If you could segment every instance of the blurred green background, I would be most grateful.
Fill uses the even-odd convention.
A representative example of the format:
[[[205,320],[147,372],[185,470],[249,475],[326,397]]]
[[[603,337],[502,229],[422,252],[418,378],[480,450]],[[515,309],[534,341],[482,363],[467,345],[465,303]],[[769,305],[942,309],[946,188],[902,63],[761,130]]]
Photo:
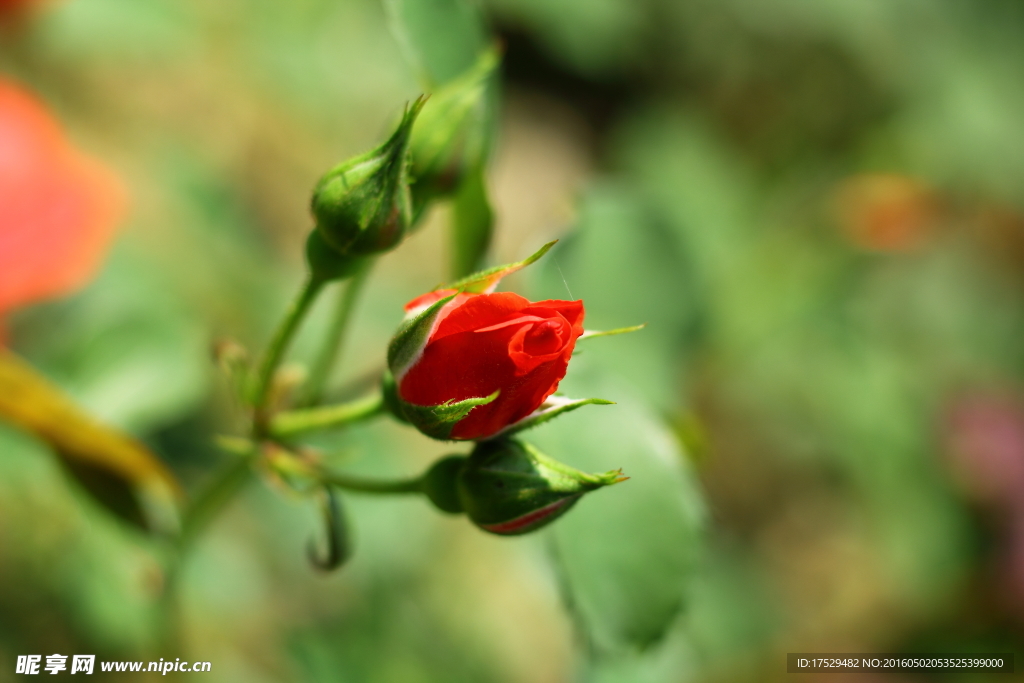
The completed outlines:
[[[1024,652],[1024,4],[1012,0],[486,0],[481,7],[433,0],[458,20],[440,20],[413,1],[355,0],[56,0],[0,32],[0,68],[44,97],[79,146],[117,170],[131,190],[131,215],[100,277],[79,296],[19,312],[10,320],[12,345],[98,416],[145,439],[194,490],[224,460],[211,439],[245,426],[208,354],[212,341],[229,336],[258,351],[301,280],[310,189],[326,168],[379,142],[406,102],[420,93],[414,47],[427,45],[443,80],[460,71],[445,49],[495,33],[504,45],[500,123],[487,183],[498,220],[490,263],[516,261],[553,237],[563,240],[545,261],[503,285],[536,298],[583,298],[590,329],[649,323],[641,333],[586,343],[562,387],[572,396],[605,396],[619,405],[580,410],[528,435],[551,455],[584,469],[624,467],[631,481],[589,497],[550,529],[521,539],[494,538],[417,500],[346,497],[357,548],[352,563],[326,578],[309,568],[303,550],[319,526],[313,505],[266,484],[253,485],[217,520],[183,570],[183,657],[211,661],[213,681],[600,683],[783,681],[787,652]],[[94,653],[106,660],[168,657],[160,639],[160,545],[107,515],[67,478],[43,445],[0,425],[0,681],[13,680],[17,654]],[[425,228],[380,262],[366,289],[335,384],[337,396],[355,395],[380,367],[403,303],[447,278],[447,207],[439,206]],[[319,441],[340,469],[377,475],[412,475],[454,448],[383,420]],[[1010,674],[847,676],[871,682],[1011,680]],[[326,301],[305,328],[291,358],[307,360],[329,321]]]

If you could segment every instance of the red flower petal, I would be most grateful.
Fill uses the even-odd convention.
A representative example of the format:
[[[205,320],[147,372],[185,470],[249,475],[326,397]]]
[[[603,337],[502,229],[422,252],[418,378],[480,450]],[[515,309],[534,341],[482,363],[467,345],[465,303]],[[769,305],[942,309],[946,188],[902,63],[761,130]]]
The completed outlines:
[[[407,313],[418,309],[423,310],[439,300],[456,293],[458,290],[450,289],[442,289],[429,292],[417,297],[405,304],[404,309]]]
[[[462,302],[453,301],[445,318],[438,324],[417,361],[400,380],[400,395],[403,400],[418,405],[432,405],[501,393],[493,403],[475,408],[450,432],[453,439],[487,438],[533,412],[553,393],[564,376],[576,339],[582,334],[583,302],[549,301],[533,303],[513,293],[471,295]]]

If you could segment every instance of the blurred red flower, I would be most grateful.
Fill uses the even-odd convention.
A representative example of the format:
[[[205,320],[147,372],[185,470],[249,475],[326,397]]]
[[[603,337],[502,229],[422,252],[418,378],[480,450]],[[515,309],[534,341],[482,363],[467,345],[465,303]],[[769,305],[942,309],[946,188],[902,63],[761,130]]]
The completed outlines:
[[[111,241],[125,206],[125,192],[117,177],[103,165],[77,151],[66,139],[59,125],[41,102],[20,86],[0,77],[0,315],[20,306],[69,293],[87,282],[96,271]]]

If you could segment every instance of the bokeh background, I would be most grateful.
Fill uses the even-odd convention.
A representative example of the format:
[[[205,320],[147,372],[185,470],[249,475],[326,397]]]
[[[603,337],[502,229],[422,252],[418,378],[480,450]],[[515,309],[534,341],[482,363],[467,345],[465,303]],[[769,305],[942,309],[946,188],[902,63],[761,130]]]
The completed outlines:
[[[488,181],[498,223],[489,262],[516,261],[553,237],[563,240],[543,262],[504,285],[535,297],[583,298],[590,329],[649,323],[642,333],[590,342],[571,364],[566,392],[614,399],[618,406],[586,408],[529,435],[554,457],[590,470],[624,467],[631,481],[591,496],[549,530],[520,539],[493,538],[416,500],[346,497],[357,548],[352,563],[326,578],[310,569],[303,550],[319,528],[314,505],[264,482],[248,488],[214,524],[182,571],[182,656],[212,662],[215,681],[599,683],[737,682],[785,680],[785,652],[1015,652],[1024,650],[1024,5],[1014,0],[487,0],[477,10],[504,46],[499,124]],[[99,277],[80,294],[8,315],[8,343],[96,415],[144,439],[194,491],[225,460],[212,441],[245,425],[208,352],[213,341],[229,336],[258,351],[301,281],[310,189],[326,168],[377,143],[422,86],[380,0],[53,0],[0,26],[0,70],[45,100],[76,145],[117,171],[129,191],[131,210]],[[161,545],[108,514],[71,482],[44,445],[0,424],[0,681],[13,680],[17,654],[94,653],[105,660],[180,656],[162,649]],[[407,300],[446,279],[447,207],[438,206],[425,228],[380,262],[365,291],[334,387],[341,399],[368,386]],[[411,475],[453,449],[384,420],[319,441],[340,469],[378,475]],[[1012,680],[1009,674],[848,676],[874,682]],[[305,328],[291,358],[307,360],[328,322],[326,301]],[[412,28],[445,43],[462,39],[459,25],[423,21]]]

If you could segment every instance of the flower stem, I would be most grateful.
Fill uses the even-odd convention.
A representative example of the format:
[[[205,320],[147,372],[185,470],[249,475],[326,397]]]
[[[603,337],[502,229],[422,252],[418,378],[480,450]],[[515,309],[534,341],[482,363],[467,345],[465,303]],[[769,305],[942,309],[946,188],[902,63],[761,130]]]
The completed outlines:
[[[341,357],[345,341],[346,332],[359,296],[372,268],[373,260],[367,260],[351,278],[339,298],[332,323],[320,352],[312,366],[302,403],[304,405],[315,405],[320,401],[331,372]]]
[[[350,402],[327,406],[279,413],[270,421],[269,433],[278,438],[293,436],[300,433],[337,427],[368,419],[382,413],[384,408],[383,396],[379,391],[370,395]]]
[[[323,484],[334,486],[352,491],[375,494],[422,493],[421,477],[408,479],[392,480],[377,480],[331,472],[320,472],[319,477]]]
[[[254,432],[258,434],[265,425],[268,399],[274,374],[299,326],[316,297],[323,288],[324,283],[322,279],[310,277],[288,311],[277,330],[268,348],[258,372],[253,398],[255,410]]]

